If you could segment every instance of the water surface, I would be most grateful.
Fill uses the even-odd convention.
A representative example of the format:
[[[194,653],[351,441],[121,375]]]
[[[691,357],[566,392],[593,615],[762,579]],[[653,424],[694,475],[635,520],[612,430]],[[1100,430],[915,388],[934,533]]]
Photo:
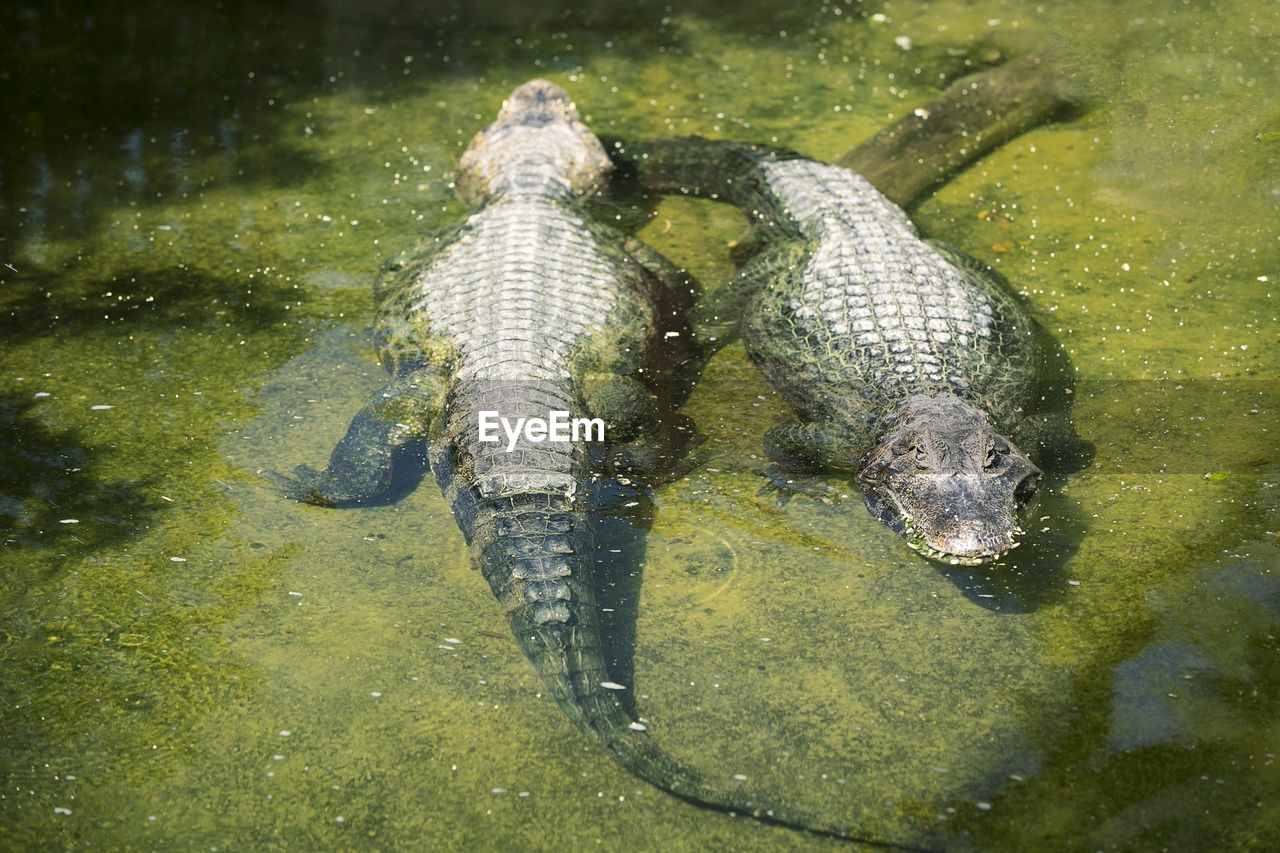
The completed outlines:
[[[1029,541],[997,568],[953,571],[924,562],[867,515],[851,482],[833,479],[830,502],[765,493],[758,436],[790,415],[736,344],[717,355],[685,409],[708,436],[703,466],[655,493],[636,519],[609,522],[620,554],[606,584],[619,666],[653,735],[670,751],[901,840],[949,849],[1272,849],[1279,841],[1280,594],[1277,283],[1280,279],[1280,16],[1270,3],[774,3],[747,14],[734,3],[597,5],[543,11],[521,3],[413,4],[375,1],[176,11],[166,4],[6,5],[0,242],[0,509],[5,527],[0,613],[0,846],[15,849],[837,849],[839,843],[698,809],[648,787],[611,764],[542,696],[429,476],[395,503],[338,513],[278,497],[255,472],[320,462],[383,374],[369,347],[370,284],[381,260],[425,231],[465,215],[449,183],[456,156],[517,83],[544,75],[567,87],[595,131],[627,139],[693,133],[774,143],[831,160],[937,93],[958,72],[1032,50],[1050,52],[1085,104],[1076,114],[1015,139],[913,209],[921,229],[999,268],[1076,366],[1075,428],[1096,450],[1085,469],[1052,478]],[[708,202],[663,203],[639,235],[714,286],[733,272],[728,249],[746,230],[740,214]]]

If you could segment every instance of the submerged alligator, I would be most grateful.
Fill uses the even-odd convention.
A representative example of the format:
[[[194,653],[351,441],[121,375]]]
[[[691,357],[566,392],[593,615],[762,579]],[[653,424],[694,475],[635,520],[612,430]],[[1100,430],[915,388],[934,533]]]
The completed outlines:
[[[584,126],[564,89],[536,79],[514,90],[494,123],[476,135],[458,163],[460,189],[479,209],[462,224],[389,261],[378,287],[377,343],[393,380],[358,413],[322,472],[300,467],[295,479],[269,474],[295,498],[322,505],[356,504],[386,493],[397,448],[427,438],[431,467],[482,572],[505,613],[513,634],[556,702],[579,729],[597,739],[621,765],[660,788],[697,803],[831,835],[875,842],[727,779],[723,788],[659,748],[617,700],[603,660],[600,623],[593,592],[593,524],[576,497],[602,468],[649,476],[682,451],[691,434],[671,412],[696,358],[685,321],[691,283],[660,255],[585,214],[579,200],[605,178],[612,165],[597,138]],[[539,441],[526,429],[496,442],[482,441],[482,418],[543,419],[556,412],[572,412],[603,420],[609,440],[623,444],[604,460],[578,434],[563,442]]]
[[[997,277],[969,259],[923,241],[904,212],[856,173],[783,151],[733,142],[695,138],[632,145],[616,156],[635,169],[645,190],[709,197],[735,204],[750,216],[760,249],[723,292],[742,310],[741,334],[750,356],[803,422],[775,427],[765,437],[766,452],[778,463],[793,468],[827,468],[857,474],[869,510],[926,556],[950,564],[978,564],[994,560],[1016,545],[1020,519],[1037,494],[1043,473],[1014,440],[1035,449],[1042,426],[1030,415],[1043,355],[1040,331]]]

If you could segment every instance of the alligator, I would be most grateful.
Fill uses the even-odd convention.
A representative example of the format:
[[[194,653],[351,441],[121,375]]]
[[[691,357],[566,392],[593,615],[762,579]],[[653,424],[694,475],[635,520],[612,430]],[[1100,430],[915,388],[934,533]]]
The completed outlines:
[[[513,91],[494,122],[476,135],[458,162],[458,192],[478,207],[467,220],[388,260],[376,285],[379,305],[375,327],[380,356],[393,378],[357,414],[322,472],[301,465],[292,477],[263,472],[295,499],[328,507],[376,500],[391,488],[398,450],[426,439],[430,467],[518,643],[561,710],[625,768],[661,789],[699,804],[819,833],[894,846],[761,793],[734,779],[722,785],[660,749],[619,700],[606,669],[593,582],[593,519],[581,498],[594,476],[657,477],[690,446],[691,427],[673,412],[698,362],[686,324],[692,282],[661,255],[586,214],[582,200],[603,182],[612,166],[600,142],[582,122],[567,92],[549,81],[532,80]],[[547,416],[556,412],[602,420],[609,447],[563,428],[567,441],[553,442]],[[507,425],[492,442],[482,440],[483,431],[502,417]],[[544,421],[538,431],[520,427],[519,419]]]
[[[758,251],[702,311],[707,328],[719,309],[732,320],[741,312],[740,332],[749,355],[802,421],[773,427],[765,436],[765,453],[779,465],[792,470],[827,469],[856,475],[868,509],[926,557],[956,566],[993,562],[1019,543],[1020,523],[1037,495],[1044,474],[1019,446],[1040,447],[1044,420],[1030,416],[1046,347],[1042,334],[1000,278],[970,258],[923,240],[904,212],[856,172],[774,148],[697,137],[622,146],[613,153],[649,192],[680,193],[731,202],[750,217]]]

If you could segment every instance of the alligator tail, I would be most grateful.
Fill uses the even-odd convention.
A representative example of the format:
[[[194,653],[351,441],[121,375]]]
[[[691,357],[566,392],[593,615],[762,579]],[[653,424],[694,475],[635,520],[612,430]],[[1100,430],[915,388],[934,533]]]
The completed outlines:
[[[678,194],[727,202],[739,208],[751,218],[758,238],[770,239],[772,229],[781,229],[782,236],[795,237],[795,226],[779,207],[774,193],[767,187],[761,164],[766,162],[802,159],[802,155],[789,150],[727,140],[714,140],[701,137],[687,137],[615,146],[609,155],[624,172],[633,176],[642,192],[655,195]]]
[[[729,779],[722,786],[660,748],[616,698],[619,688],[607,676],[593,582],[594,545],[587,514],[574,506],[574,485],[586,478],[581,445],[519,442],[510,453],[501,445],[481,445],[467,439],[476,437],[462,425],[476,418],[454,418],[462,430],[433,450],[432,465],[484,575],[500,605],[514,635],[551,696],[579,729],[599,741],[622,767],[655,786],[694,803],[780,825],[894,849],[913,849],[860,833]],[[568,405],[530,392],[526,382],[524,412]],[[503,393],[504,407],[512,407],[513,394]]]

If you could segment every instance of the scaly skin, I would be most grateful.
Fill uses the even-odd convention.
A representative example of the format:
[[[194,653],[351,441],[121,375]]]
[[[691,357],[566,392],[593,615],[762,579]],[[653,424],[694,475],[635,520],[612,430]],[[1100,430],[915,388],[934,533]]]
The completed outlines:
[[[1034,498],[1043,474],[1008,435],[1028,435],[1022,415],[1032,402],[1041,355],[1034,324],[994,275],[967,259],[922,241],[904,213],[856,173],[787,152],[698,138],[629,146],[622,155],[637,171],[645,189],[716,198],[737,205],[751,217],[761,249],[724,291],[738,305],[713,304],[704,318],[721,338],[740,309],[741,333],[749,354],[798,415],[802,423],[775,428],[766,435],[766,449],[774,460],[796,467],[823,467],[855,473],[863,485],[869,509],[926,556],[956,565],[993,561],[1016,544],[1020,518]]]
[[[608,683],[592,579],[592,521],[574,501],[594,472],[586,442],[535,442],[522,435],[513,448],[479,441],[478,413],[490,409],[511,420],[562,411],[606,420],[606,437],[617,443],[605,467],[646,476],[679,454],[690,433],[669,409],[685,389],[680,380],[697,361],[683,317],[691,284],[658,254],[585,216],[578,199],[602,181],[611,166],[598,140],[581,122],[566,92],[548,81],[534,80],[516,89],[494,123],[475,137],[459,162],[459,189],[480,207],[467,221],[390,260],[379,283],[378,346],[394,378],[356,417],[323,472],[299,468],[296,480],[274,476],[296,498],[323,505],[357,504],[386,492],[397,447],[424,438],[430,442],[430,466],[515,636],[554,700],[578,728],[596,738],[620,764],[654,785],[697,803],[846,838],[854,837],[847,827],[811,815],[728,779],[722,787],[659,749],[603,684]]]

